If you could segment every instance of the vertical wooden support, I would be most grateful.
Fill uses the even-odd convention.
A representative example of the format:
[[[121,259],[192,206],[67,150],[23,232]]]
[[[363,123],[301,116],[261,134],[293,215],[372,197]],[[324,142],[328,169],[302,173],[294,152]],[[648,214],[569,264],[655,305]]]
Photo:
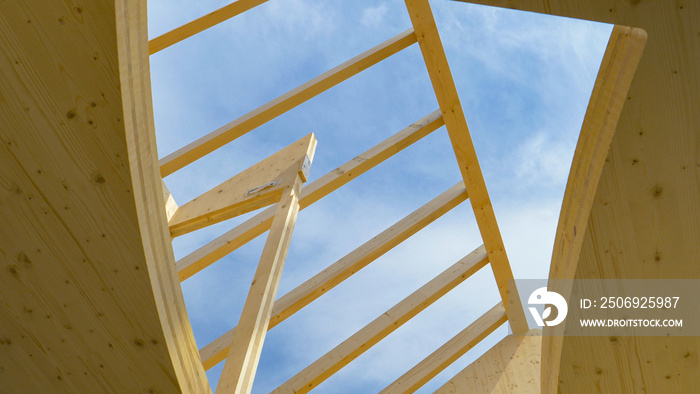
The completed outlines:
[[[265,245],[247,298],[236,330],[233,336],[231,347],[217,387],[217,392],[226,393],[249,393],[251,389],[263,343],[266,334],[284,263],[289,246],[299,207],[299,194],[302,182],[298,175],[295,182],[287,187],[277,208],[270,232]]]
[[[466,121],[428,0],[405,0],[414,29],[443,117],[475,215],[476,220],[486,247],[499,290],[506,309],[511,327],[514,333],[525,333],[528,327],[516,288],[508,289],[508,281],[513,278],[512,272],[479,164]],[[510,305],[509,300],[514,300]]]

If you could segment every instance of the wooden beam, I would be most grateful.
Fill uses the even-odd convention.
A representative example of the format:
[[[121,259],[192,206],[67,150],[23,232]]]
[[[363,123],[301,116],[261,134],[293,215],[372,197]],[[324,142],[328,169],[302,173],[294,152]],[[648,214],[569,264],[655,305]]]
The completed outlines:
[[[510,324],[514,333],[521,333],[529,330],[516,288],[508,289],[508,282],[513,276],[485,183],[458,95],[444,51],[428,0],[405,0],[406,4],[446,126],[463,179],[469,193],[476,220],[489,256],[499,290],[508,314]],[[516,300],[509,306],[509,300]]]
[[[488,262],[487,253],[482,245],[383,314],[279,387],[272,393],[306,393],[359,356],[375,344],[465,280]]]
[[[439,111],[435,111],[339,167],[306,186],[302,190],[299,209],[303,209],[339,188],[430,133],[444,124]],[[275,208],[271,207],[231,230],[177,262],[177,267],[181,282],[263,233],[270,228]]]
[[[293,184],[286,186],[284,195],[277,208],[270,232],[265,245],[242,312],[236,332],[233,336],[229,353],[217,386],[217,392],[224,393],[250,393],[266,334],[284,263],[289,247],[299,208],[298,197],[301,189],[302,179],[298,174]]]
[[[176,237],[263,207],[277,203],[281,198],[286,186],[294,182],[297,176],[301,176],[305,181],[308,169],[312,160],[317,142],[313,133],[304,137],[192,200],[179,208],[169,222],[171,236]]]
[[[641,29],[619,26],[615,26],[611,34],[591,96],[574,156],[568,180],[556,234],[549,279],[574,279],[583,241],[598,185],[623,106],[647,40],[647,33]],[[542,381],[544,391],[557,392],[561,354],[564,336],[560,335],[552,336],[547,335],[543,341],[542,360],[543,364]],[[572,288],[551,288],[568,299]],[[546,327],[545,332],[551,334],[553,328]],[[564,330],[564,324],[557,326],[557,330]]]
[[[382,391],[380,393],[403,393],[416,391],[472,348],[508,320],[503,303],[499,302],[483,315],[407,372]]]
[[[149,41],[149,52],[151,55],[192,36],[257,6],[268,0],[238,0],[234,2],[208,14],[153,39]]]
[[[472,393],[505,393],[540,394],[541,385],[540,378],[540,363],[542,339],[541,330],[532,330],[525,335],[508,335],[497,344],[434,392],[437,394]]]
[[[467,198],[464,186],[460,183],[434,199],[384,231],[285,295],[275,302],[269,328],[272,328],[372,262],[388,251],[420,230],[462,202]],[[205,369],[209,369],[223,360],[233,335],[236,329],[234,328],[201,349],[200,353]]]
[[[178,205],[177,204],[164,181],[161,179],[162,190],[164,201],[165,201],[164,206],[167,221],[171,221],[170,220],[178,209]]]
[[[398,35],[353,58],[288,92],[197,140],[172,153],[160,160],[162,178],[167,176],[265,123],[334,86],[415,43],[416,39],[412,28]]]

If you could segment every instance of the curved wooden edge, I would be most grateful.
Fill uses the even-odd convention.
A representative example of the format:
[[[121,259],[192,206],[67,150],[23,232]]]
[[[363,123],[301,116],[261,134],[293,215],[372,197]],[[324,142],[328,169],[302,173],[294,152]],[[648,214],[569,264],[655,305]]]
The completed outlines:
[[[181,392],[206,393],[211,392],[199,355],[186,311],[183,297],[175,266],[175,261],[165,215],[161,181],[157,157],[151,91],[147,34],[147,21],[146,2],[135,0],[117,0],[115,4],[118,42],[119,68],[125,129],[134,196],[143,246],[154,295],[166,343]]]
[[[647,40],[647,34],[643,29],[620,26],[615,26],[607,46],[584,119],[567,184],[556,234],[549,279],[573,279],[575,274],[589,217],[600,178],[626,97]],[[542,364],[541,377],[543,393],[557,393],[560,362],[563,342],[563,335],[553,335],[563,331],[564,323],[554,327],[546,327],[542,345]],[[550,288],[568,299],[572,289]]]

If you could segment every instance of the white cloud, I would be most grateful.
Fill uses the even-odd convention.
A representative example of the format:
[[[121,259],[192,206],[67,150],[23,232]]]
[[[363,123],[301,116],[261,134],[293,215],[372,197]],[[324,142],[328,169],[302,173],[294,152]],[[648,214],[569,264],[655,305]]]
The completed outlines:
[[[541,185],[561,185],[565,183],[570,169],[574,149],[570,141],[558,141],[547,134],[541,132],[532,136],[527,140],[523,142],[517,153],[519,164],[516,169],[516,173],[520,181]]]
[[[541,278],[547,275],[557,219],[575,140],[599,59],[604,33],[581,22],[514,17],[512,12],[441,0],[432,4],[477,148],[515,276]],[[411,26],[403,2],[370,0],[322,2],[291,0],[269,2],[152,57],[155,108],[161,156],[170,152]],[[180,204],[310,132],[316,132],[320,142],[312,172],[312,180],[436,109],[435,99],[417,46],[413,46],[167,178],[168,185]],[[254,392],[268,392],[481,244],[468,200],[268,333]],[[460,175],[443,128],[300,214],[278,296],[291,289],[457,182]],[[336,383],[357,383],[357,392],[378,391],[484,312],[473,307],[491,307],[470,291],[495,291],[488,268],[451,293],[348,367],[317,392],[340,392]],[[235,325],[265,238],[261,237],[184,283],[188,309],[200,347]],[[162,0],[150,0],[148,4],[164,13],[151,15],[152,31],[160,30],[170,16],[184,23],[230,1],[218,0],[183,11]],[[239,218],[176,240],[179,257],[241,222]],[[476,351],[429,384],[435,389],[477,355]],[[221,369],[209,373],[214,385]]]
[[[368,7],[363,10],[360,20],[361,24],[368,27],[375,27],[380,25],[383,23],[385,15],[387,14],[388,8],[385,4],[372,7]]]

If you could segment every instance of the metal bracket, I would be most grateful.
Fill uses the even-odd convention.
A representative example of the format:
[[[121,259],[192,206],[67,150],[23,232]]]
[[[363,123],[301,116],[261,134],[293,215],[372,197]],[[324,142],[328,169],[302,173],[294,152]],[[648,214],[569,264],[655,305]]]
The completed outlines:
[[[301,169],[300,175],[302,179],[305,183],[308,179],[311,163],[310,159],[308,155],[306,155]]]
[[[269,187],[275,186],[280,184],[281,180],[278,180],[280,179],[267,183],[261,185],[249,190],[248,191],[245,195],[246,196],[259,192]]]

